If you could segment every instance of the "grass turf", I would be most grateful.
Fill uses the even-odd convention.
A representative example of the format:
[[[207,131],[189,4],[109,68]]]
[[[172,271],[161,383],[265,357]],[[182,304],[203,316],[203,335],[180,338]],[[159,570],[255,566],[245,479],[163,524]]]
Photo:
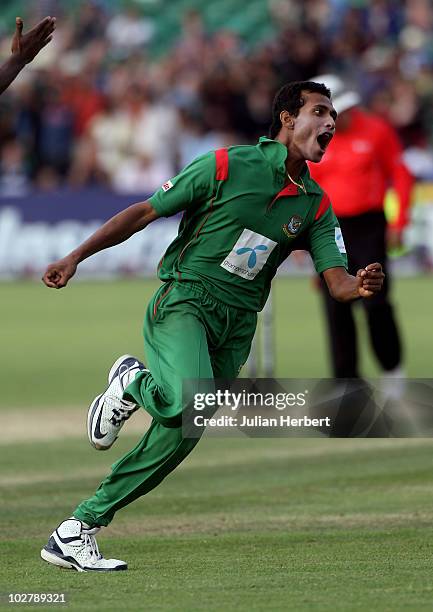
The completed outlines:
[[[0,406],[34,406],[87,404],[104,378],[107,369],[117,356],[125,352],[143,355],[141,330],[144,310],[150,297],[158,285],[157,281],[127,280],[115,282],[76,282],[61,291],[48,290],[40,282],[1,283],[2,305],[2,392]],[[280,279],[275,282],[274,302],[275,308],[276,377],[320,378],[329,375],[329,368],[323,319],[318,296],[307,279]],[[431,335],[425,332],[431,327],[431,315],[433,300],[433,284],[430,277],[398,279],[395,284],[395,300],[402,324],[407,356],[406,363],[408,376],[431,378]],[[366,332],[363,314],[358,306],[360,322],[360,336],[363,370],[369,377],[378,373],[367,345]]]
[[[185,463],[155,491],[125,509],[98,540],[105,554],[129,561],[129,571],[113,574],[82,574],[53,567],[39,560],[39,551],[55,524],[70,513],[76,502],[89,494],[105,473],[108,463],[134,443],[130,437],[124,436],[110,454],[93,452],[83,439],[10,446],[2,466],[0,494],[2,498],[0,529],[2,556],[0,592],[66,592],[70,610],[233,610],[237,611],[318,610],[431,610],[431,546],[433,510],[432,443],[424,440],[310,440],[204,439]],[[20,477],[15,485],[12,480],[17,472]]]
[[[122,511],[98,541],[106,555],[128,560],[129,572],[107,575],[82,574],[54,569],[39,559],[39,550],[56,524],[71,512],[77,502],[91,494],[111,462],[131,447],[135,440],[125,435],[110,453],[95,453],[84,438],[0,446],[2,465],[0,477],[0,545],[1,549],[0,604],[8,592],[66,592],[72,610],[272,610],[431,610],[431,577],[433,498],[431,442],[427,440],[205,439],[179,469],[151,494]],[[76,283],[57,293],[34,283],[2,283],[2,393],[0,409],[21,408],[25,428],[25,408],[37,410],[41,406],[57,406],[60,412],[73,405],[86,405],[104,379],[108,365],[122,352],[142,353],[141,323],[145,306],[157,282],[135,280],[112,283]],[[277,376],[321,377],[328,371],[320,305],[307,280],[281,278],[275,285]],[[429,333],[433,287],[430,278],[397,280],[395,294],[406,340],[408,374],[419,377],[431,377],[431,345]],[[377,371],[370,357],[363,360],[368,375]],[[360,339],[366,356],[365,325]]]

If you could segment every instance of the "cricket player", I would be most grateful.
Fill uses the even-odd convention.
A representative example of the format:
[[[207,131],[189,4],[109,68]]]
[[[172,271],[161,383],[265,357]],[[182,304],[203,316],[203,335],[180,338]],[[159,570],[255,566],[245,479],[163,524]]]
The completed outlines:
[[[19,17],[16,18],[16,29],[12,40],[11,49],[12,53],[10,57],[0,68],[0,94],[4,92],[25,66],[26,64],[31,62],[41,50],[44,47],[52,40],[52,33],[54,32],[56,19],[53,17],[47,16],[32,29],[24,35],[22,34],[23,26],[23,20]]]
[[[108,375],[108,387],[93,400],[88,413],[88,434],[93,447],[107,450],[116,439],[123,424],[138,407],[145,408],[153,418],[150,428],[135,448],[116,462],[93,496],[79,504],[72,516],[58,526],[41,552],[42,559],[52,564],[81,571],[114,571],[127,569],[126,562],[105,558],[100,554],[94,535],[101,527],[109,525],[117,511],[154,488],[192,451],[198,440],[182,437],[182,381],[218,378],[234,379],[247,359],[256,327],[257,312],[263,308],[278,267],[295,248],[309,248],[317,273],[322,274],[332,295],[341,302],[371,297],[381,290],[384,277],[380,263],[371,263],[354,276],[348,275],[344,242],[328,197],[310,176],[305,160],[319,162],[334,134],[336,115],[327,87],[313,82],[293,82],[282,87],[274,99],[270,138],[262,137],[256,146],[235,146],[210,152],[196,159],[177,176],[168,181],[147,201],[134,204],[109,220],[86,241],[64,258],[48,266],[42,281],[49,287],[62,289],[74,274],[79,263],[93,254],[126,240],[158,218],[184,211],[178,235],[168,248],[158,267],[158,275],[163,282],[148,306],[144,324],[144,338],[147,368],[136,358],[126,355],[115,361]]]

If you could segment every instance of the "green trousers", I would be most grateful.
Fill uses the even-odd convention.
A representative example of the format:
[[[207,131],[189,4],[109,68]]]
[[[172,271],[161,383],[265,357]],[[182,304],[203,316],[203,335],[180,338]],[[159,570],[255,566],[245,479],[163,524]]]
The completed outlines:
[[[182,380],[196,380],[199,388],[201,379],[223,378],[228,379],[236,378],[240,369],[247,359],[255,330],[257,317],[256,313],[228,306],[216,300],[208,294],[200,283],[186,282],[173,282],[164,284],[157,292],[150,303],[146,312],[144,324],[144,345],[149,373],[141,372],[125,390],[124,398],[135,402],[147,410],[153,418],[151,425],[136,447],[112,465],[112,471],[103,481],[93,496],[80,504],[74,512],[74,516],[91,526],[105,526],[109,524],[116,511],[153,489],[189,454],[198,442],[198,438],[184,438],[182,434],[182,413],[185,409],[182,393]]]

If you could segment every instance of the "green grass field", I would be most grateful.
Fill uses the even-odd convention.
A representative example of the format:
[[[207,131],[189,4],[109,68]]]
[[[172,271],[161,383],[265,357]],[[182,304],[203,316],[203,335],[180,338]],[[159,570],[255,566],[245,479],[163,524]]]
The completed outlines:
[[[114,460],[131,448],[137,438],[126,431],[109,453],[99,453],[89,447],[83,422],[88,402],[97,392],[113,359],[123,352],[141,353],[141,323],[145,304],[156,284],[137,280],[112,283],[75,283],[62,292],[50,291],[35,283],[2,283],[2,346],[0,414],[6,433],[0,441],[1,470],[0,475],[0,610],[8,592],[64,592],[73,610],[249,611],[318,610],[364,611],[431,610],[433,545],[433,442],[425,439],[203,439],[189,458],[158,488],[121,512],[97,540],[105,555],[127,560],[129,571],[110,575],[80,574],[55,568],[39,560],[39,552],[53,528],[84,498],[91,494]],[[277,332],[277,376],[321,377],[328,372],[319,301],[306,280],[280,280],[274,289]],[[431,320],[433,289],[431,278],[398,280],[395,293],[406,340],[408,373],[414,377],[431,377]],[[73,413],[78,416],[79,427],[73,426],[69,436],[56,435],[56,427]],[[365,372],[373,375],[377,372],[370,358],[364,358]],[[30,422],[28,436],[20,435]]]
[[[2,392],[0,406],[11,407],[68,406],[86,403],[93,395],[109,364],[121,353],[143,354],[141,330],[145,307],[150,297],[158,285],[157,281],[130,280],[118,282],[75,282],[61,291],[49,290],[40,283],[0,283],[2,317],[1,332],[3,351],[1,366]],[[275,283],[274,299],[275,309],[276,377],[321,377],[329,375],[326,343],[319,297],[307,279],[281,279]],[[398,280],[395,287],[396,304],[402,323],[407,356],[406,363],[408,376],[432,378],[432,352],[431,315],[433,307],[433,278],[425,277]],[[369,353],[362,309],[358,306],[364,372],[370,376],[377,375],[377,370]]]

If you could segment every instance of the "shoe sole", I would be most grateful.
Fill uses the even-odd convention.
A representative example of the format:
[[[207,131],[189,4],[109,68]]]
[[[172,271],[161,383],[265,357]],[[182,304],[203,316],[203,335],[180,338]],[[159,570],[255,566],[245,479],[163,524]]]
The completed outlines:
[[[92,569],[85,569],[78,565],[59,556],[53,552],[51,552],[44,547],[41,551],[40,555],[43,560],[53,565],[66,569],[72,569],[79,572],[109,572],[124,571],[128,569],[126,564],[119,566],[115,568],[107,569],[100,568]]]
[[[50,552],[44,547],[41,551],[40,555],[43,560],[53,565],[67,569],[72,569],[81,572],[87,571],[79,566],[72,563],[62,558],[54,553]]]
[[[104,393],[100,394],[94,398],[88,410],[87,421],[87,428],[88,438],[91,446],[97,450],[109,450],[114,443],[117,438],[114,439],[112,443],[108,446],[104,446],[100,444],[93,441],[92,436],[92,432],[93,428],[92,425],[95,414],[98,408],[98,403],[103,394],[104,394],[108,388],[104,392]],[[108,386],[110,385],[116,372],[124,360],[130,358],[137,359],[131,355],[125,354],[117,359],[112,366],[109,372],[108,377]]]

